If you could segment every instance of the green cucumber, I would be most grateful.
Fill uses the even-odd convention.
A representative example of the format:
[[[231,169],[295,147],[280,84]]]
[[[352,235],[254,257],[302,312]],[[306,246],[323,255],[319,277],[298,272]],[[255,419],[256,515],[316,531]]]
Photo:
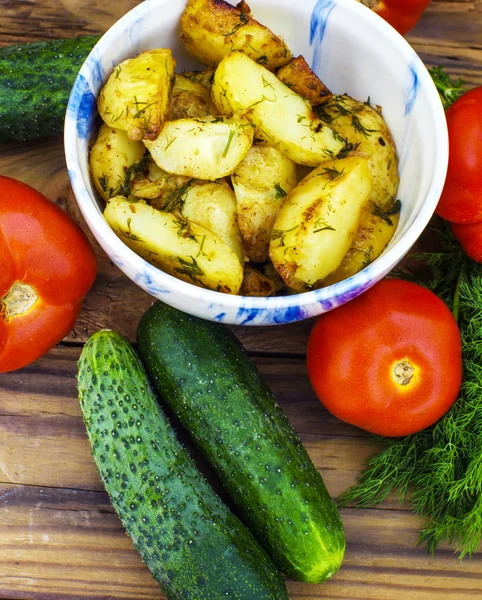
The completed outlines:
[[[141,363],[128,343],[119,335],[110,331],[100,331],[90,338],[84,348],[79,362],[78,385],[80,402],[94,458],[113,506],[147,566],[161,586],[168,600],[287,600],[286,587],[274,564],[252,535],[221,501],[198,470],[189,454],[179,442],[168,420],[158,405]]]
[[[285,574],[294,579],[315,583],[328,579],[340,566],[344,557],[345,541],[342,521],[320,475],[312,463],[301,442],[243,347],[226,326],[195,318],[158,301],[144,314],[137,331],[138,351],[154,386],[190,434],[194,443],[214,470],[236,507],[241,517]]]
[[[100,36],[84,36],[72,39],[59,39],[48,41],[13,45],[0,48],[0,142],[23,141],[62,134],[64,126],[65,113],[71,89],[82,64],[98,40]]]

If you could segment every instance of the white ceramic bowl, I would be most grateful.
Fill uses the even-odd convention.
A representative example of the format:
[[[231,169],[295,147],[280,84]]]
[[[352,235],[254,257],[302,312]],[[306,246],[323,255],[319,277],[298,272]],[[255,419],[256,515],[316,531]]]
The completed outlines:
[[[362,101],[370,97],[373,104],[380,105],[398,149],[401,181],[398,195],[402,202],[401,218],[397,232],[383,255],[358,274],[342,282],[319,290],[283,297],[255,298],[228,295],[200,288],[172,277],[146,262],[120,241],[104,220],[89,177],[88,158],[88,143],[95,126],[96,107],[95,98],[116,64],[148,48],[170,47],[173,51],[179,69],[203,68],[187,55],[179,39],[179,19],[184,6],[184,0],[146,0],[123,17],[102,37],[85,62],[73,87],[67,111],[65,129],[65,151],[70,178],[77,201],[90,229],[108,255],[128,277],[153,296],[184,311],[207,319],[235,324],[267,325],[288,323],[314,316],[343,304],[359,295],[387,274],[406,254],[425,228],[435,209],[445,180],[448,158],[448,140],[445,116],[436,90],[429,74],[415,52],[400,35],[372,11],[353,0],[255,0],[249,1],[254,17],[284,38],[294,55],[302,54],[321,78],[336,93],[346,93]]]

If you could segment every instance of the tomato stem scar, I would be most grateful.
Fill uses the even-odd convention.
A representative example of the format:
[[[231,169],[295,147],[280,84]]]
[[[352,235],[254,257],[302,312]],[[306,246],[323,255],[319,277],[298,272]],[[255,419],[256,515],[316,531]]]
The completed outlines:
[[[394,366],[392,370],[392,376],[394,380],[397,384],[405,386],[409,384],[413,377],[415,370],[407,358],[405,358],[401,361],[397,362]]]
[[[39,298],[38,294],[33,287],[25,283],[17,281],[11,287],[7,294],[0,299],[0,318],[7,320],[24,313],[31,309]]]

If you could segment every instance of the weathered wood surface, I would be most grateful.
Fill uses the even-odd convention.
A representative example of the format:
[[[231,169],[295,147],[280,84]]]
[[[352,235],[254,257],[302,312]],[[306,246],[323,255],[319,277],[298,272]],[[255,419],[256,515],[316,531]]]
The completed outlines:
[[[110,505],[92,460],[76,396],[75,375],[80,348],[63,347],[55,350],[34,365],[20,371],[2,376],[0,392],[0,598],[41,600],[83,598],[91,600],[124,599],[135,600],[160,598],[159,588],[143,565]],[[376,509],[355,511],[346,508],[342,511],[348,543],[345,565],[332,580],[318,587],[289,581],[290,599],[397,600],[454,600],[479,598],[482,575],[482,554],[460,564],[450,548],[442,547],[434,559],[415,546],[419,521],[405,507],[391,499]],[[257,358],[257,363],[308,450],[313,461],[323,476],[331,494],[336,495],[353,483],[364,462],[375,449],[365,433],[339,422],[324,411],[310,389],[302,359]]]
[[[162,598],[158,587],[132,547],[110,505],[92,460],[76,397],[75,372],[81,345],[92,332],[102,327],[114,328],[133,340],[137,321],[152,299],[124,277],[95,244],[99,259],[99,277],[87,298],[77,326],[64,344],[30,367],[0,377],[0,598],[12,600],[110,600],[123,599],[134,600]],[[345,565],[331,581],[319,587],[288,582],[291,600],[470,600],[482,597],[482,554],[460,563],[450,548],[444,547],[432,558],[415,545],[421,522],[392,498],[376,509],[359,511],[343,510],[348,542]],[[303,356],[312,321],[275,328],[235,328],[238,335],[256,358],[260,368],[303,441],[334,496],[353,484],[363,464],[375,449],[365,433],[341,423],[326,413],[314,396],[307,379]],[[470,86],[482,84],[482,0],[435,0],[408,38],[427,65],[444,64],[452,74],[463,77]],[[92,0],[0,0],[0,45],[103,32],[138,1],[130,0],[105,3]],[[0,147],[0,172],[31,184],[80,219],[68,182],[61,138],[23,144],[10,144]]]

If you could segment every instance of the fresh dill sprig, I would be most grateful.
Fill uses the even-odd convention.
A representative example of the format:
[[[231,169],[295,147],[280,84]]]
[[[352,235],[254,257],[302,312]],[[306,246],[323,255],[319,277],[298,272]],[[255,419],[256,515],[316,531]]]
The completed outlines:
[[[445,110],[465,91],[465,84],[464,80],[460,78],[454,81],[445,71],[443,67],[438,66],[428,69],[430,73],[441,98]]]
[[[471,261],[463,252],[446,225],[441,234],[441,251],[414,255],[431,269],[431,277],[420,281],[445,301],[457,316],[462,338],[464,376],[459,398],[448,412],[434,425],[418,433],[402,438],[375,438],[384,444],[384,449],[371,458],[357,485],[345,492],[340,499],[340,505],[372,506],[381,502],[392,492],[401,501],[406,500],[410,492],[410,507],[426,521],[419,538],[419,544],[424,544],[432,554],[443,540],[452,544],[461,557],[472,554],[479,549],[482,539],[482,265]]]

